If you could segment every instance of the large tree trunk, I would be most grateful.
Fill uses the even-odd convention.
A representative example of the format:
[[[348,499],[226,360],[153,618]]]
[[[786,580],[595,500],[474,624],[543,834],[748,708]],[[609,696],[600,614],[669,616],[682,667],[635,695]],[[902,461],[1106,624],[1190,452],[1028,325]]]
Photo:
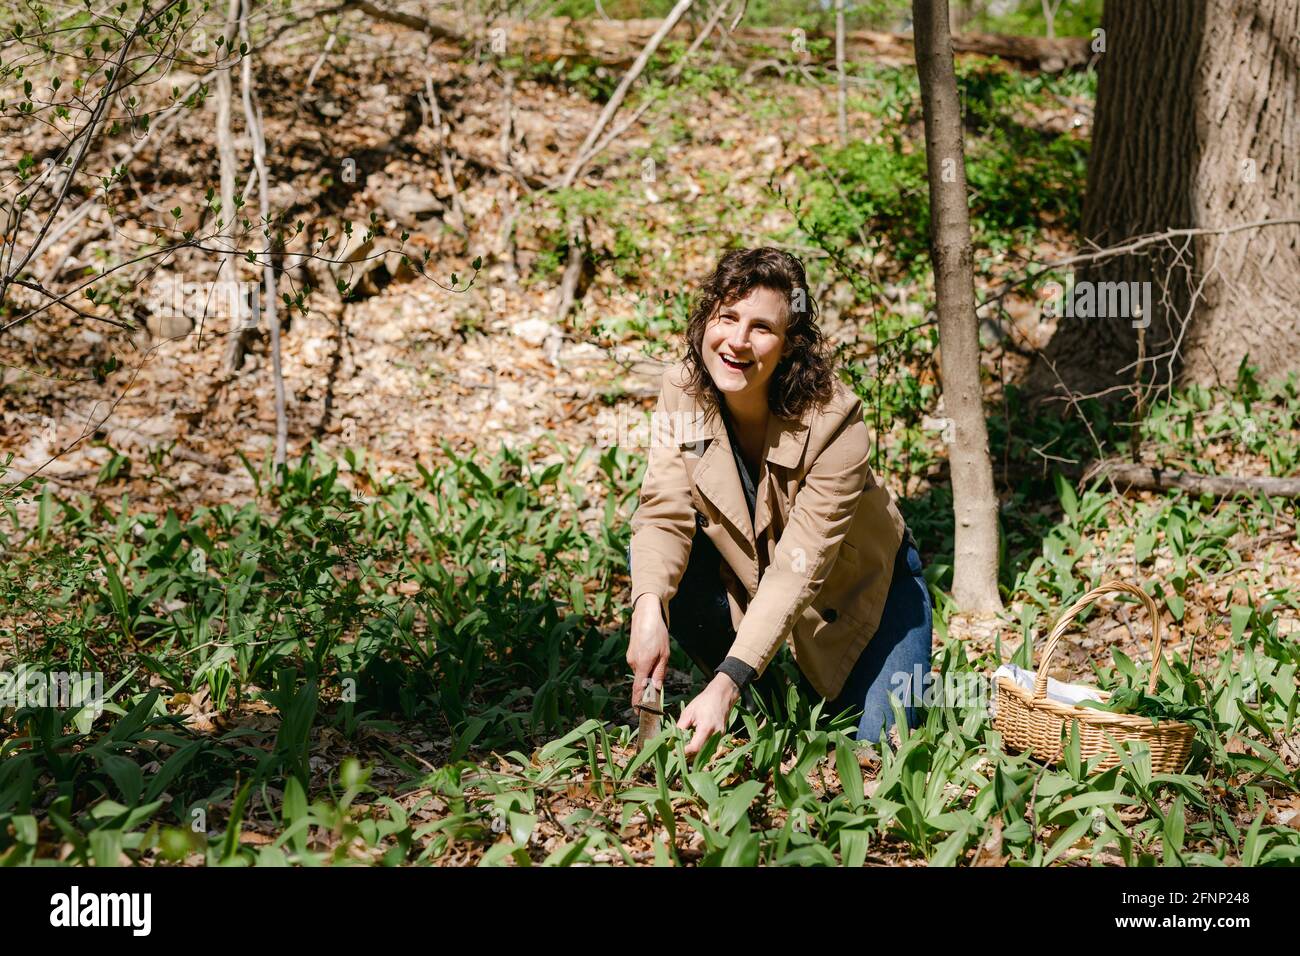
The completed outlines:
[[[1132,237],[1180,228],[1213,230],[1300,215],[1300,0],[1170,0],[1160,3],[1109,0],[1103,14],[1104,43],[1084,213],[1084,235],[1103,248]],[[1089,393],[1135,383],[1139,358],[1144,382],[1162,385],[1177,381],[1230,382],[1244,357],[1267,376],[1300,368],[1300,225],[1293,223],[1187,237],[1146,247],[1138,254],[1106,259],[1079,273],[1078,283],[1150,282],[1150,313],[1063,319],[1047,353],[1067,387]],[[1054,386],[1056,377],[1042,366],[1034,374],[1039,386]]]
[[[913,0],[916,59],[923,103],[930,200],[931,253],[934,266],[945,414],[953,423],[948,447],[954,503],[955,529],[953,597],[960,610],[997,611],[1003,609],[997,586],[998,556],[998,501],[994,490],[982,396],[967,189],[964,167],[963,129],[955,77],[947,0]]]

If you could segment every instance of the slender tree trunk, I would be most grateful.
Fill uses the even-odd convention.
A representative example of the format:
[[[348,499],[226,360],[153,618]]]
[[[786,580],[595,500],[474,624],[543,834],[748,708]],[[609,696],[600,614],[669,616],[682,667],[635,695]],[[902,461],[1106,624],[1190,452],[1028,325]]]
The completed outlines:
[[[273,458],[276,469],[286,464],[287,448],[287,410],[281,351],[281,330],[277,308],[277,276],[273,254],[275,244],[268,237],[262,270],[264,304],[261,310],[268,320],[276,427]],[[239,26],[240,40],[250,48],[250,53],[243,58],[241,74],[241,92],[246,124],[251,139],[258,184],[260,218],[264,229],[270,230],[269,179],[267,170],[263,118],[256,97],[251,67],[251,46],[247,26],[251,9],[251,0],[243,0]]]
[[[235,247],[236,220],[235,197],[237,170],[237,155],[234,145],[231,124],[233,89],[231,77],[231,63],[240,14],[240,0],[229,0],[223,33],[224,41],[220,48],[224,64],[215,77],[216,99],[216,113],[215,133],[220,172],[220,224],[218,228],[218,245],[224,249],[224,262],[218,272],[229,270],[224,281],[236,284],[239,280],[239,267]],[[241,319],[238,311],[231,317],[232,327],[219,330],[228,335],[224,361],[225,371],[229,374],[237,370],[243,361],[243,333],[238,329]],[[232,295],[228,301],[236,301]]]
[[[1061,0],[1041,0],[1041,6],[1045,21],[1045,35],[1049,38],[1055,38],[1055,18],[1060,6]]]
[[[589,160],[589,153],[621,105],[632,85],[644,70],[650,59],[668,34],[691,6],[694,0],[679,0],[644,47],[617,87],[583,143],[579,148],[570,166],[561,179],[560,185],[566,189],[573,184],[585,163]]]
[[[838,79],[837,102],[837,110],[839,141],[841,149],[848,145],[847,119],[847,77],[845,67],[845,23],[844,0],[836,0],[836,66]]]
[[[977,0],[954,0],[950,4],[949,19],[950,29],[953,34],[960,33],[965,30],[966,26],[974,16],[982,11],[982,4]]]
[[[1084,236],[1101,248],[1119,244],[1127,238],[1181,228],[1220,229],[1244,223],[1294,218],[1300,210],[1300,41],[1300,0],[1168,0],[1159,4],[1110,0],[1103,9],[1104,42],[1084,210]],[[1231,383],[1244,357],[1266,377],[1300,368],[1300,225],[1290,224],[1182,239],[1097,263],[1077,274],[1076,291],[1094,295],[1090,307],[1062,320],[1046,353],[1066,387],[1087,393],[1128,385],[1164,385],[1179,381]],[[1150,310],[1097,308],[1120,283],[1149,295]],[[1051,390],[1055,377],[1041,366],[1030,381],[1033,390]]]
[[[675,80],[683,70],[691,58],[711,35],[726,10],[731,5],[731,0],[719,0],[710,18],[696,36],[686,53],[673,66],[666,75],[666,79],[670,81]]]
[[[913,0],[916,58],[923,103],[930,198],[931,252],[935,277],[945,414],[952,422],[949,452],[955,521],[955,548],[953,596],[959,608],[968,611],[997,611],[1003,609],[997,586],[998,560],[998,501],[994,490],[980,380],[979,352],[962,124],[954,67],[947,0]]]

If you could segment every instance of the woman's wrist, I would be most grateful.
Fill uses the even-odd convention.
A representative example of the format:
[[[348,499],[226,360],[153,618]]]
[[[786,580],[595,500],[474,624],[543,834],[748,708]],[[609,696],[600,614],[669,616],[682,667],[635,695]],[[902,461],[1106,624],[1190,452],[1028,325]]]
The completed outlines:
[[[638,619],[647,615],[653,615],[663,619],[660,598],[652,592],[647,591],[639,596],[632,609],[633,618]]]
[[[732,706],[740,699],[741,693],[740,689],[734,680],[725,673],[717,673],[709,685],[711,691],[715,692],[726,702],[728,707]]]

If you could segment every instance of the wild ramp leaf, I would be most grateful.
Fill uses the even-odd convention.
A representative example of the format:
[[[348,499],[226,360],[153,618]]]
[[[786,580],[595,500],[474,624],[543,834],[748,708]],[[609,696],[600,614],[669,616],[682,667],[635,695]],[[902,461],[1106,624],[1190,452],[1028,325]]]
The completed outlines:
[[[1053,474],[1053,480],[1062,508],[1068,517],[1073,518],[1078,515],[1079,507],[1078,499],[1074,489],[1067,480],[1059,471]]]
[[[1243,866],[1257,866],[1270,841],[1270,835],[1261,833],[1261,828],[1269,807],[1263,806],[1255,817],[1246,833],[1241,850],[1241,862]]]
[[[1157,586],[1162,593],[1166,606],[1173,617],[1177,622],[1182,622],[1185,611],[1185,599],[1177,593]]]
[[[1183,798],[1180,794],[1175,799],[1173,804],[1165,816],[1163,823],[1163,839],[1164,862],[1165,866],[1176,865],[1182,862],[1181,853],[1184,843],[1186,824],[1186,818],[1183,806]]]
[[[91,818],[104,828],[128,833],[152,817],[163,804],[162,799],[145,804],[129,807],[110,800],[104,800],[94,806],[90,812]]]
[[[1072,812],[1099,806],[1105,807],[1128,806],[1133,802],[1131,798],[1127,796],[1123,790],[1082,793],[1068,799],[1058,806],[1051,808],[1049,819],[1056,821]]]
[[[511,839],[521,847],[526,845],[536,826],[537,818],[535,814],[510,811],[508,815],[508,826]]]
[[[865,861],[869,847],[869,835],[865,830],[849,829],[841,829],[838,834],[843,866],[847,868],[854,868],[861,867]]]
[[[719,865],[723,867],[752,867],[757,865],[762,845],[759,835],[752,832],[746,826],[732,834]]]
[[[143,774],[138,764],[133,760],[123,755],[105,753],[96,755],[96,761],[104,772],[111,778],[127,804],[132,806],[138,802],[144,788]]]
[[[1146,563],[1154,551],[1157,540],[1157,535],[1155,529],[1148,526],[1139,531],[1134,538],[1134,561],[1140,565]]]
[[[820,844],[813,843],[804,845],[791,850],[775,861],[773,865],[784,866],[816,866],[833,867],[837,865],[837,861],[828,848]]]
[[[851,807],[855,809],[862,807],[865,799],[864,794],[863,774],[852,745],[845,737],[836,742],[836,768],[845,795]]]
[[[602,722],[594,718],[586,721],[560,738],[549,742],[541,748],[537,756],[539,761],[544,761],[556,759],[562,756],[561,752],[567,749],[572,752],[570,745],[602,726]]]
[[[90,858],[97,867],[113,867],[119,865],[123,846],[123,834],[121,830],[104,828],[100,828],[92,831],[87,838]]]
[[[746,815],[755,798],[764,791],[764,784],[756,780],[749,780],[726,793],[722,800],[718,815],[714,817],[711,810],[710,815],[711,821],[723,835],[728,834]]]
[[[1300,860],[1300,844],[1292,844],[1277,846],[1269,850],[1260,857],[1260,865],[1284,864],[1293,865]]]
[[[1092,829],[1094,819],[1090,816],[1085,815],[1055,835],[1052,841],[1050,849],[1041,862],[1043,866],[1049,865],[1069,850]]]
[[[1168,515],[1164,528],[1166,541],[1170,544],[1172,553],[1176,557],[1186,554],[1187,548],[1187,540],[1186,536],[1187,526],[1182,509],[1176,509]]]
[[[930,866],[941,867],[952,866],[956,864],[971,840],[978,833],[978,822],[972,817],[944,840],[928,861]]]
[[[1270,671],[1264,675],[1264,680],[1277,697],[1277,702],[1288,709],[1288,719],[1286,733],[1290,732],[1291,722],[1294,718],[1297,699],[1300,694],[1300,684],[1297,680],[1297,664],[1293,663],[1280,664],[1275,671]]]
[[[1239,643],[1253,615],[1254,611],[1252,607],[1233,604],[1230,612],[1231,628],[1231,642],[1235,645]]]

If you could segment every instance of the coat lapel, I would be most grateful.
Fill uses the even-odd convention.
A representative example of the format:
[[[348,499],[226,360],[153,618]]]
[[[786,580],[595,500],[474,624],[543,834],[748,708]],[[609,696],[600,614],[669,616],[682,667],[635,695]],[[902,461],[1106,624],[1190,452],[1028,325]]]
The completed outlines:
[[[772,489],[774,484],[767,465],[774,464],[790,469],[796,468],[801,460],[809,433],[811,412],[807,412],[803,419],[786,419],[774,415],[769,418],[766,442],[765,464],[762,469],[755,512],[754,533],[756,541],[771,523],[774,506]]]
[[[752,524],[727,431],[716,409],[705,413],[697,402],[695,411],[703,415],[703,424],[697,435],[709,442],[694,473],[695,484],[702,495],[710,500],[731,527],[734,537],[744,545],[750,565],[745,576],[756,590],[758,575],[757,541],[772,521],[774,505],[769,463],[788,468],[796,468],[802,457],[809,431],[809,411],[801,420],[770,415],[766,433],[764,462],[760,470],[754,519]]]
[[[717,413],[713,412],[707,416],[703,433],[709,443],[694,474],[695,483],[702,495],[709,499],[737,533],[741,541],[748,542],[750,554],[755,552],[753,531],[739,476],[736,470],[731,446],[726,429]]]

